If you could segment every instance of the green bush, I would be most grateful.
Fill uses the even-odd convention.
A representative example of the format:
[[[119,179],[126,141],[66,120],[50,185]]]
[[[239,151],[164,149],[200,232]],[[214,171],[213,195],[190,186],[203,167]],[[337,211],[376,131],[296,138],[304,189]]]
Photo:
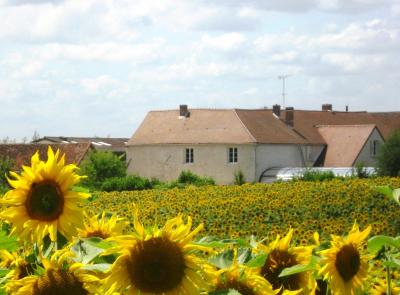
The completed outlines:
[[[353,176],[357,177],[358,178],[368,178],[372,175],[369,175],[367,171],[364,163],[362,162],[356,164],[353,170]]]
[[[203,177],[199,176],[188,170],[186,171],[182,171],[179,176],[177,180],[177,184],[189,184],[197,186],[210,185],[215,185],[215,181],[213,178],[209,177]]]
[[[236,172],[235,170],[234,177],[234,184],[237,185],[243,185],[246,181],[246,180],[242,171],[241,170],[237,170]]]
[[[119,157],[111,152],[107,151],[92,151],[88,154],[87,158],[82,161],[80,168],[80,174],[89,176],[81,182],[87,186],[97,189],[100,189],[104,181],[111,178],[116,177],[126,177],[126,165],[124,161]]]
[[[331,180],[335,178],[336,177],[332,170],[324,171],[319,171],[310,169],[308,170],[307,170],[301,175],[295,178],[294,179],[294,180],[309,181],[320,181]]]
[[[6,177],[7,176],[8,176],[9,171],[12,170],[12,169],[14,165],[14,161],[8,157],[4,156],[0,156],[0,185],[7,186],[8,184]]]
[[[7,181],[7,177],[10,170],[12,170],[12,169],[14,165],[14,161],[8,157],[0,156],[0,196],[7,192],[9,189],[10,188]]]
[[[394,132],[380,148],[377,159],[378,161],[378,174],[382,176],[400,176],[400,130]]]
[[[100,189],[107,192],[114,191],[125,191],[142,190],[149,189],[153,188],[153,184],[149,179],[140,177],[135,175],[133,176],[119,177],[115,177],[107,179],[103,182]]]

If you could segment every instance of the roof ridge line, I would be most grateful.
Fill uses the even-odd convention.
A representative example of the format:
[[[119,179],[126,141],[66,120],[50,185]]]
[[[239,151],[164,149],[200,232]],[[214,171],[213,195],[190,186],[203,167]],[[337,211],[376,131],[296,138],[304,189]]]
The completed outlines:
[[[256,139],[247,127],[240,118],[240,117],[237,112],[237,109],[233,109],[233,111],[236,116],[241,124],[250,136],[254,143],[257,143],[257,140]]]

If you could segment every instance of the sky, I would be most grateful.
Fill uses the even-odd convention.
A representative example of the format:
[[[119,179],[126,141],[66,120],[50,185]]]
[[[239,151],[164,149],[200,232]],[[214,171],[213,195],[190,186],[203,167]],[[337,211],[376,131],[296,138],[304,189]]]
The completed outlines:
[[[334,110],[345,110],[347,105],[350,111],[400,111],[400,0],[282,0],[278,1],[254,0],[156,0],[0,0],[0,138],[31,139],[35,131],[41,136],[71,136],[130,137],[150,110],[178,109],[180,104],[187,104],[191,108],[271,108],[273,104],[283,105],[281,75],[288,75],[285,81],[285,105],[300,109],[320,109],[322,104],[331,102]]]

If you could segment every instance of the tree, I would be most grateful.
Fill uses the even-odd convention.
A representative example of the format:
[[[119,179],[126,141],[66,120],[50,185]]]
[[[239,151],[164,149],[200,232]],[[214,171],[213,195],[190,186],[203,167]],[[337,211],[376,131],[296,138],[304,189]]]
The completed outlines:
[[[400,176],[400,129],[394,132],[380,148],[377,159],[378,161],[378,171],[379,175],[386,176]]]
[[[36,131],[38,130],[34,130],[34,133],[32,137],[32,142],[33,142],[40,139],[40,136],[38,132]]]
[[[91,151],[88,155],[85,160],[83,160],[80,166],[80,174],[88,176],[89,177],[82,182],[91,187],[96,188],[100,188],[103,182],[107,179],[115,177],[126,177],[126,164],[121,158],[109,151]]]

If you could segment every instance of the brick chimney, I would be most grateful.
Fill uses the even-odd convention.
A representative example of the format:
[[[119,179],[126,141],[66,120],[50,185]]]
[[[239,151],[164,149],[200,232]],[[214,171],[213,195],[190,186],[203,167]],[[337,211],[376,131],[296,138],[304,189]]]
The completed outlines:
[[[323,104],[322,107],[322,111],[332,111],[332,104]]]
[[[190,116],[190,112],[188,110],[188,105],[180,105],[180,116],[183,117],[188,117]]]
[[[287,126],[292,127],[294,126],[294,108],[292,107],[286,107],[285,112],[285,122]]]
[[[273,114],[274,114],[278,117],[280,117],[281,110],[281,106],[277,104],[276,104],[274,105],[273,106]]]

